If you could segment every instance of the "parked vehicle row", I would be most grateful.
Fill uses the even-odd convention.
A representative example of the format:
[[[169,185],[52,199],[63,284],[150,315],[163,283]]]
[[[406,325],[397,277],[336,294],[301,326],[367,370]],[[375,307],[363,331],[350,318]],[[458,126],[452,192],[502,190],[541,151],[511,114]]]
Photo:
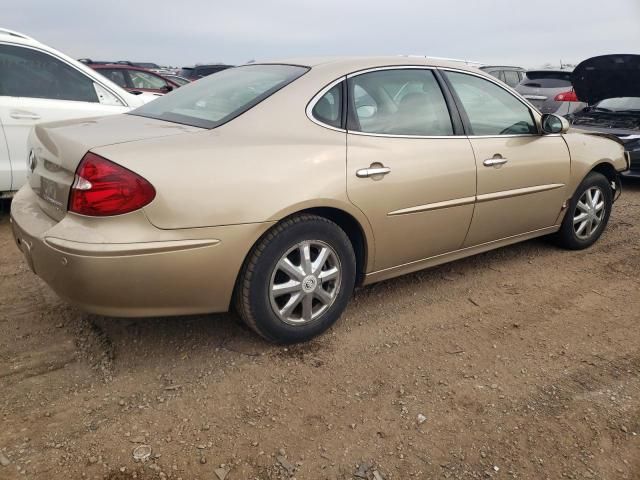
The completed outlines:
[[[248,65],[226,70],[178,89],[124,115],[36,126],[29,137],[29,181],[15,196],[11,210],[15,238],[29,266],[60,295],[92,313],[119,316],[148,316],[227,311],[233,304],[246,324],[269,341],[285,343],[305,341],[327,330],[344,311],[355,285],[372,283],[538,236],[552,235],[561,246],[578,250],[592,245],[605,230],[620,185],[618,173],[628,168],[628,158],[620,142],[603,135],[571,132],[566,118],[540,112],[523,97],[492,76],[460,63],[400,57],[309,59]]]

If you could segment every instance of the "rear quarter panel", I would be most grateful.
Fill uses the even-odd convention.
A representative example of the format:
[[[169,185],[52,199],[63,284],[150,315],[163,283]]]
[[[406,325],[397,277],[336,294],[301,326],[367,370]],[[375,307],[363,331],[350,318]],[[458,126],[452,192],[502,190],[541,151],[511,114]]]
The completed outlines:
[[[345,211],[357,220],[365,233],[367,244],[373,247],[373,235],[365,215],[349,201],[346,192],[346,134],[317,125],[308,119],[305,112],[306,103],[325,85],[305,76],[229,123],[214,129],[170,137],[100,147],[91,150],[144,176],[156,189],[156,199],[143,209],[150,222],[160,229],[180,229],[277,221],[295,212],[315,207],[331,207]]]

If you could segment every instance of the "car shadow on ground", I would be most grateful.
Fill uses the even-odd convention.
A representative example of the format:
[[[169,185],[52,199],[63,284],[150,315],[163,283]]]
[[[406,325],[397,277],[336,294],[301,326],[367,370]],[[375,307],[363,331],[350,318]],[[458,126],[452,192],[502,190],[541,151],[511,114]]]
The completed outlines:
[[[305,358],[316,362],[316,353],[320,350],[327,355],[341,342],[337,338],[368,315],[385,308],[391,301],[400,306],[415,295],[437,288],[442,282],[455,289],[455,280],[479,273],[483,269],[508,270],[507,264],[513,261],[526,261],[538,256],[551,255],[558,249],[544,238],[529,241],[357,289],[353,299],[342,318],[330,331],[307,343],[294,346],[273,345],[266,342],[245,326],[235,313],[129,319],[123,319],[84,314],[76,310],[74,315],[69,316],[69,330],[75,330],[76,338],[84,339],[89,343],[79,346],[86,351],[86,358],[108,358],[114,373],[119,370],[132,368],[136,365],[148,365],[151,358],[156,366],[169,368],[187,357],[204,358],[209,365],[243,357],[271,356]]]

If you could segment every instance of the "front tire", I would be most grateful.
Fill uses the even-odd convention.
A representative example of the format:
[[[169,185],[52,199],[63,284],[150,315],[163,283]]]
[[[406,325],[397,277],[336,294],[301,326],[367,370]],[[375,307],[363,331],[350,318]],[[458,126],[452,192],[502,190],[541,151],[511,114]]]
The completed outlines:
[[[240,275],[235,294],[236,309],[245,323],[257,333],[270,342],[288,344],[307,341],[323,332],[336,322],[344,310],[352,294],[356,276],[356,262],[353,247],[346,233],[335,223],[325,218],[314,215],[304,214],[288,218],[275,226],[260,240],[249,255]]]
[[[588,248],[597,241],[605,229],[609,219],[613,202],[613,193],[609,182],[605,176],[597,172],[590,172],[578,187],[569,205],[560,229],[556,235],[556,240],[559,245],[567,249],[576,250]]]

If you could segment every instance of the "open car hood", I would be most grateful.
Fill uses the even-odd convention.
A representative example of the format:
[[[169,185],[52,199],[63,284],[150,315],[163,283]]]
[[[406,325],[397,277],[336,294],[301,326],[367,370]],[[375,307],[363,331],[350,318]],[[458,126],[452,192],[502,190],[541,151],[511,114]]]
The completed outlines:
[[[591,105],[608,98],[623,97],[640,97],[640,55],[626,54],[613,54],[593,57],[583,61],[574,69],[572,76],[572,83],[578,99]]]

